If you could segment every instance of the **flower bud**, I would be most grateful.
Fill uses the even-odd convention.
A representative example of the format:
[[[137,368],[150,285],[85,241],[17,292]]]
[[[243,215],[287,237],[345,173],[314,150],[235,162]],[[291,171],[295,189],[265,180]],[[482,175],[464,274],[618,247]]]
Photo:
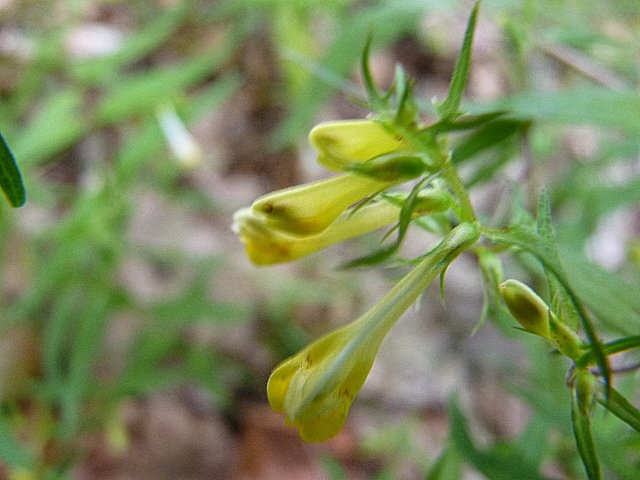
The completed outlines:
[[[334,435],[342,428],[353,400],[361,388],[371,368],[380,345],[389,330],[422,292],[472,239],[477,239],[477,227],[472,224],[462,224],[452,231],[450,235],[435,248],[388,292],[373,308],[353,322],[328,334],[277,366],[270,377],[267,387],[268,400],[274,411],[285,413],[288,424],[297,427],[303,440],[313,442],[325,441]]]
[[[253,213],[262,216],[267,224],[274,228],[293,235],[307,235],[321,232],[326,228],[344,211],[350,206],[370,195],[389,187],[394,182],[387,182],[352,173],[347,173],[327,179],[292,187],[276,191],[263,196],[256,200],[251,207]]]
[[[305,256],[336,243],[365,234],[395,222],[399,214],[399,207],[387,201],[371,202],[354,210],[348,210],[344,212],[328,227],[319,233],[305,236],[291,235],[270,227],[261,215],[255,215],[250,208],[244,208],[235,213],[232,228],[246,246],[246,252],[249,259],[256,265],[266,265],[291,261]]]
[[[576,400],[580,414],[585,417],[589,417],[593,415],[596,405],[596,396],[600,388],[600,384],[597,378],[592,373],[585,369],[586,370],[578,370],[575,374],[572,383]]]
[[[403,149],[406,145],[404,139],[396,137],[389,132],[379,123],[373,120],[347,120],[341,121],[320,123],[313,128],[309,135],[309,141],[319,154],[317,162],[331,170],[342,171],[354,162],[364,162],[381,155]]]
[[[499,285],[500,292],[509,310],[515,319],[521,324],[524,329],[547,339],[564,355],[574,360],[580,358],[588,349],[579,336],[568,326],[559,320],[540,297],[526,285],[516,280],[510,279]]]
[[[546,303],[531,289],[526,285],[516,280],[510,279],[499,285],[500,293],[507,307],[512,315],[520,324],[525,330],[551,340],[551,334],[549,326],[549,322],[550,310]]]

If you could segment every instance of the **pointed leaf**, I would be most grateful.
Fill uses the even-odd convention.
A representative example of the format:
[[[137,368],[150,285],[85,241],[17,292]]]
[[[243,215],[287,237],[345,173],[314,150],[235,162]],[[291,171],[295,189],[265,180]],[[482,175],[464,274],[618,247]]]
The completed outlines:
[[[640,432],[640,410],[634,406],[621,394],[616,390],[610,387],[608,398],[600,395],[596,399],[607,409],[613,414],[636,431]]]
[[[0,187],[6,196],[10,204],[14,207],[18,207],[23,206],[26,200],[26,196],[22,178],[14,157],[9,147],[0,133]]]
[[[462,47],[454,69],[448,95],[444,102],[438,106],[438,111],[442,119],[447,120],[452,120],[459,116],[459,108],[468,77],[471,58],[472,45],[476,24],[479,3],[476,3],[469,18]]]

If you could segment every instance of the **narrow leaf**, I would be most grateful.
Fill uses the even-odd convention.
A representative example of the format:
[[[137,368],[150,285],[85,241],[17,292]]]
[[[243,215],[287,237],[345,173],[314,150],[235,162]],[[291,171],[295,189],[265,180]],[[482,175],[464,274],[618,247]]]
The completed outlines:
[[[6,196],[10,204],[14,207],[19,207],[25,204],[26,199],[26,195],[21,175],[13,155],[3,136],[0,133],[0,187]]]
[[[572,405],[571,416],[576,445],[589,480],[601,480],[601,474],[600,465],[596,453],[591,432],[591,426],[589,417],[581,415],[575,396],[573,394],[572,399]]]
[[[396,239],[393,243],[384,246],[365,256],[357,258],[342,265],[342,268],[351,268],[355,267],[375,264],[385,260],[391,256],[400,246],[404,238],[407,231],[417,204],[418,196],[422,187],[428,178],[426,178],[416,184],[402,206],[399,216],[399,221],[397,227],[398,232]]]
[[[452,162],[457,164],[466,160],[481,152],[498,144],[511,137],[528,124],[520,120],[508,119],[497,119],[483,125],[477,130],[458,143],[454,148],[452,155]]]
[[[538,480],[546,478],[539,474],[536,466],[530,464],[514,445],[503,445],[503,450],[482,450],[476,447],[469,431],[467,421],[456,401],[450,402],[451,440],[456,449],[470,464],[487,478],[494,480],[512,480],[516,477],[531,480]]]
[[[438,111],[442,119],[447,120],[452,120],[459,115],[459,108],[464,90],[467,82],[471,58],[472,45],[476,24],[479,3],[476,3],[469,18],[462,47],[454,69],[448,95],[444,102],[438,106]]]
[[[636,431],[640,432],[640,410],[634,406],[621,394],[613,388],[610,388],[608,394],[608,399],[601,395],[597,395],[597,400],[607,409],[613,414]]]
[[[371,49],[371,43],[372,41],[371,36],[369,36],[363,50],[361,61],[361,72],[363,81],[367,94],[368,101],[374,106],[381,107],[382,97],[375,85],[369,65],[369,60]]]
[[[463,458],[452,445],[448,445],[442,452],[426,476],[427,480],[458,480],[462,478]]]

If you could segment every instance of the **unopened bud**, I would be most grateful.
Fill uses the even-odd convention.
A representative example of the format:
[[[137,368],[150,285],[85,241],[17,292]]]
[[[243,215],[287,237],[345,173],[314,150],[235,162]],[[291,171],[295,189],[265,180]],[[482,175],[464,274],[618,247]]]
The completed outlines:
[[[545,302],[530,288],[526,285],[516,280],[510,279],[499,285],[500,293],[507,307],[512,315],[520,324],[525,330],[551,340],[551,334],[549,326],[549,319],[550,313],[549,308]]]
[[[575,375],[573,381],[574,392],[579,411],[582,416],[588,417],[592,416],[596,405],[596,396],[600,387],[599,381],[592,373],[587,370],[579,370]]]

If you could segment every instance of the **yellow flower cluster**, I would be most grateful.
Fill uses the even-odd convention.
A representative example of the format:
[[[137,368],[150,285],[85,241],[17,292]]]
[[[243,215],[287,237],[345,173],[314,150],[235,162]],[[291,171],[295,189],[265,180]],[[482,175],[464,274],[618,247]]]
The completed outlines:
[[[251,207],[242,209],[235,214],[233,228],[246,246],[247,255],[252,262],[258,265],[266,265],[294,260],[335,243],[367,233],[393,223],[398,217],[399,207],[384,201],[370,202],[362,208],[347,210],[354,204],[393,185],[407,180],[413,173],[412,165],[420,161],[417,157],[406,158],[401,156],[385,159],[385,155],[408,151],[405,142],[394,137],[374,120],[348,120],[320,124],[311,131],[309,141],[318,151],[318,162],[330,169],[344,172],[331,178],[276,191],[258,198]],[[368,173],[349,171],[352,165],[374,160],[382,158],[386,161]],[[431,202],[426,209],[446,209],[447,200],[442,193],[440,198]],[[403,170],[402,165],[411,165]]]
[[[391,186],[414,178],[424,172],[422,160],[403,139],[393,135],[375,120],[352,120],[320,124],[310,132],[310,143],[318,152],[318,162],[327,168],[341,173],[331,178],[270,193],[256,200],[251,206],[235,213],[233,227],[246,247],[247,256],[256,265],[267,265],[296,259],[333,244],[397,222],[404,195],[372,199],[375,195]],[[353,322],[326,335],[276,367],[269,380],[267,388],[268,399],[274,411],[284,413],[288,424],[297,427],[302,438],[307,441],[316,442],[327,440],[342,428],[353,400],[361,388],[372,366],[380,344],[391,327],[429,284],[463,249],[477,240],[479,231],[474,223],[463,223],[451,231],[447,237],[415,266],[400,282],[369,311]],[[445,211],[451,206],[451,197],[445,190],[425,189],[413,198],[413,216]]]

